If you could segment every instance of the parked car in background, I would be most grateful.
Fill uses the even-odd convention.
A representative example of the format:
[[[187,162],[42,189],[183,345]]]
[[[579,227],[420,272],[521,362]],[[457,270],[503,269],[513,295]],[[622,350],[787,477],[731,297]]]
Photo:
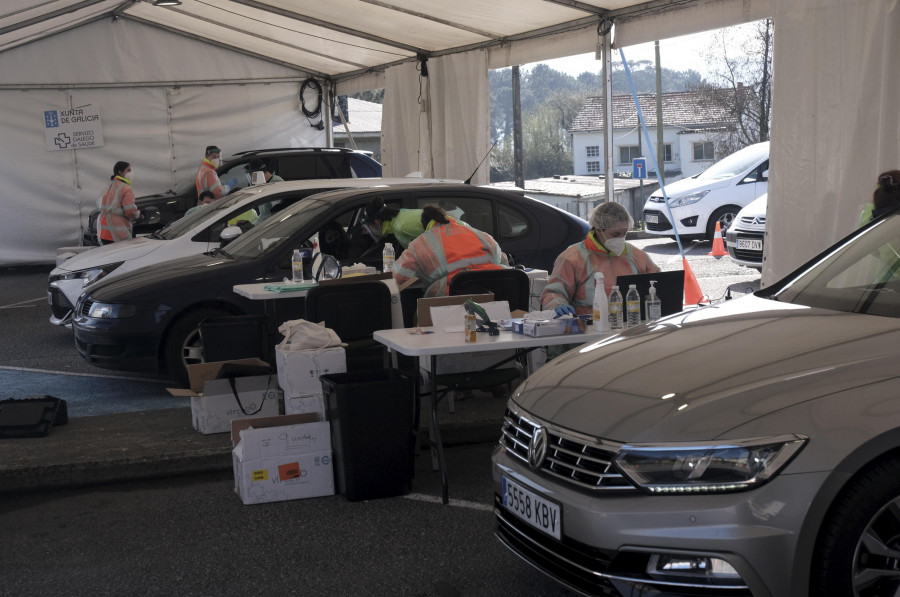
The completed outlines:
[[[246,299],[233,292],[234,285],[280,281],[291,276],[291,252],[317,241],[322,253],[334,256],[343,266],[359,263],[380,267],[384,240],[376,241],[362,227],[366,204],[380,196],[386,204],[415,209],[435,202],[456,215],[460,220],[491,234],[514,262],[548,270],[562,249],[584,238],[590,225],[581,218],[516,192],[461,184],[426,184],[332,191],[309,196],[238,237],[223,249],[161,263],[99,281],[85,288],[77,303],[72,321],[76,346],[80,354],[91,363],[103,368],[152,372],[165,371],[184,384],[187,380],[187,365],[203,361],[199,324],[206,318],[231,314],[264,314],[263,302]],[[305,316],[302,299],[272,301],[279,322]],[[284,185],[269,185],[260,193],[277,200]],[[402,246],[396,245],[399,257]]]
[[[733,224],[728,229],[725,236],[725,244],[730,257],[737,264],[761,270],[762,266],[765,234],[767,202],[767,193],[750,203],[738,212]]]
[[[878,596],[898,594],[897,555],[900,551],[900,300],[900,214],[895,212],[851,234],[770,287],[738,299],[673,315],[571,350],[533,373],[509,399],[501,439],[492,456],[498,536],[516,554],[561,582],[587,595],[674,595],[795,597],[802,595]]]
[[[272,214],[310,195],[327,190],[352,187],[372,187],[388,184],[399,185],[441,181],[414,177],[401,178],[350,178],[306,180],[278,183],[262,186],[250,186],[189,214],[169,224],[164,228],[149,235],[94,248],[71,257],[52,270],[48,278],[48,300],[51,310],[50,324],[66,325],[70,322],[75,303],[87,285],[100,279],[114,277],[139,268],[173,259],[212,251],[220,246],[222,233],[228,226],[239,224],[232,234],[239,234],[263,221]],[[278,192],[270,192],[276,184]]]
[[[668,184],[664,188],[672,212],[671,217],[664,203],[663,189],[654,191],[644,205],[643,217],[646,231],[650,234],[674,237],[676,230],[682,240],[713,240],[717,221],[722,231],[727,230],[740,209],[767,191],[769,160],[769,142],[762,142],[744,148],[722,159],[700,174]]]
[[[382,171],[381,165],[371,157],[370,153],[343,148],[286,148],[243,151],[223,160],[222,165],[216,170],[220,180],[233,188],[232,192],[250,185],[249,163],[255,159],[262,159],[269,171],[282,177],[285,181],[296,180],[344,178],[366,178],[381,177]],[[186,211],[198,204],[194,171],[190,177],[173,190],[136,198],[136,204],[142,215],[135,224],[133,231],[134,235],[148,234],[183,216]],[[99,211],[95,209],[90,214],[84,235],[85,244],[98,245],[96,228]]]

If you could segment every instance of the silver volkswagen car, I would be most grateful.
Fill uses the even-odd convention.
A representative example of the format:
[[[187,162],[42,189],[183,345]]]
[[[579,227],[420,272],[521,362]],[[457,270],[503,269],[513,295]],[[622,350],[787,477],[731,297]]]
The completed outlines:
[[[526,561],[576,591],[587,595],[870,596],[900,595],[900,213],[894,212],[858,230],[774,285],[746,297],[674,315],[570,351],[531,375],[509,399],[501,439],[492,456],[498,538]]]

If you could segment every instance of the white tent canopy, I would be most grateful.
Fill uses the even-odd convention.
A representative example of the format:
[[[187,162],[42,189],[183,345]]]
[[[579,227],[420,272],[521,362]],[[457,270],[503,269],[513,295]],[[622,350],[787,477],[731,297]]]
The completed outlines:
[[[618,47],[772,17],[776,20],[776,47],[768,253],[763,280],[772,281],[854,227],[850,215],[871,195],[876,173],[900,163],[896,66],[900,9],[894,0],[513,0],[436,2],[429,0],[183,0],[180,6],[163,8],[141,0],[6,0],[0,10],[0,147],[7,158],[0,166],[0,264],[50,263],[57,245],[78,243],[77,213],[95,202],[116,159],[129,159],[138,173],[134,188],[138,195],[161,191],[192,177],[206,143],[217,143],[228,152],[258,147],[320,145],[328,141],[299,111],[297,94],[302,80],[313,76],[337,94],[386,87],[382,148],[386,174],[399,175],[415,169],[434,176],[466,177],[488,149],[487,69],[594,51],[599,46],[598,23],[612,18]],[[104,141],[103,147],[49,152],[44,145],[43,111],[88,105],[100,106]],[[421,58],[427,58],[428,79],[420,78]]]

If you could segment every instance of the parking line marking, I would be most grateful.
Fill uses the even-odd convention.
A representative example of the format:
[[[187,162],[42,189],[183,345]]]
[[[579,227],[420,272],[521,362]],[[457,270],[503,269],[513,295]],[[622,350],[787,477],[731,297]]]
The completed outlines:
[[[494,506],[465,500],[451,499],[450,498],[448,504],[448,505],[477,510],[492,512]],[[407,494],[402,498],[432,503],[441,503],[442,501],[441,497],[424,494],[414,494]]]
[[[174,382],[165,380],[145,378],[99,374],[38,369],[32,368],[0,365],[0,370],[20,371],[30,373],[52,374],[57,375],[84,377],[131,381],[147,382],[163,384],[170,384]]]
[[[12,303],[7,305],[0,305],[0,309],[14,308],[29,307],[33,307],[37,305],[30,305],[26,304],[40,301],[47,301],[46,297],[42,297],[40,298],[27,300],[16,303]]]

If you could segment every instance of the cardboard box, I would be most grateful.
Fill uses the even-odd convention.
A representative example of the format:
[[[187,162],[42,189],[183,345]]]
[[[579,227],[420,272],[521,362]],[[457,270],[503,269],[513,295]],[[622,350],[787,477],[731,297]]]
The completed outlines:
[[[537,320],[525,320],[523,323],[523,334],[537,337],[563,335],[578,335],[584,333],[585,322],[579,318],[559,318],[561,319]]]
[[[339,346],[323,349],[315,349],[296,351],[285,351],[276,346],[276,360],[278,380],[280,386],[288,398],[307,396],[323,396],[321,383],[318,379],[321,375],[346,372],[346,356],[344,347]]]
[[[277,379],[275,374],[240,377],[234,379],[235,384],[233,389],[229,379],[216,379],[223,366],[230,364],[249,366],[269,367],[267,363],[258,359],[241,359],[233,361],[225,361],[195,364],[188,367],[190,389],[168,388],[169,393],[175,396],[191,397],[192,426],[202,434],[225,433],[231,431],[231,422],[236,419],[267,417],[279,415],[281,408],[282,393],[277,384]]]
[[[235,491],[245,505],[334,495],[334,483],[330,427],[327,422],[308,422],[317,415],[288,415],[248,421],[235,421],[232,431]]]
[[[325,397],[321,391],[318,395],[286,396],[284,400],[285,407],[284,411],[285,415],[302,414],[314,413],[319,415],[321,420],[327,420],[325,402]]]

